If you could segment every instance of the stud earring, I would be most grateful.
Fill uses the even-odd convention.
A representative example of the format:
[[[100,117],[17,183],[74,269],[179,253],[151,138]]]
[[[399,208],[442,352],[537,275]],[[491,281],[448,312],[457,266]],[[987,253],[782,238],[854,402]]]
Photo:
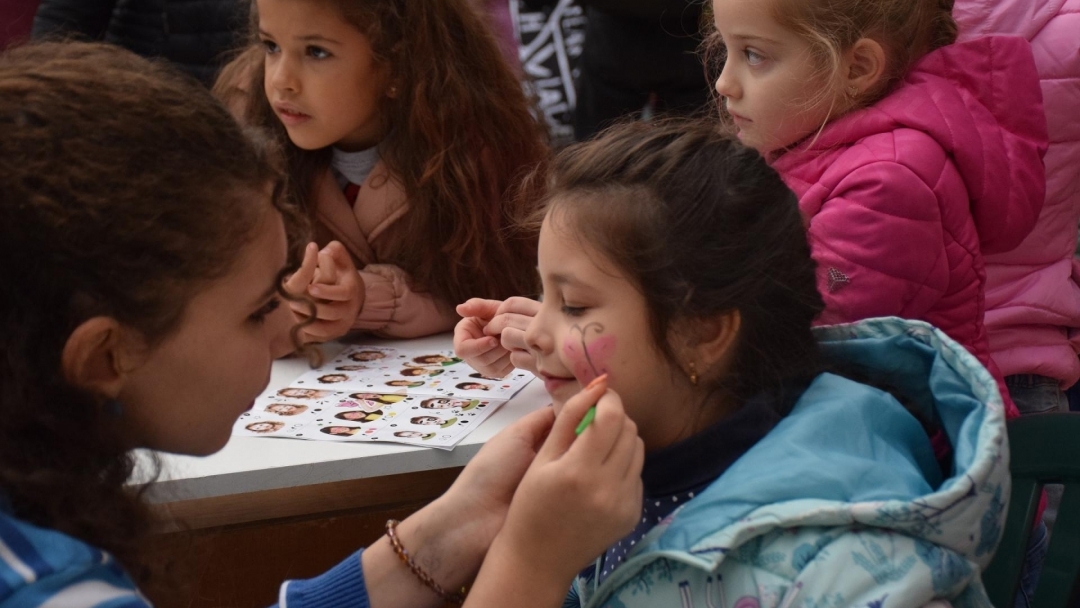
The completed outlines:
[[[388,96],[392,98],[396,97],[398,92],[398,90],[396,86],[391,86],[388,90]]]
[[[696,364],[691,360],[689,363],[690,372],[689,370],[689,378],[692,385],[696,386],[698,383],[698,376],[696,368]]]
[[[848,93],[849,97],[854,98],[859,94],[859,90],[858,87],[854,86],[850,86],[849,88],[848,86]]]

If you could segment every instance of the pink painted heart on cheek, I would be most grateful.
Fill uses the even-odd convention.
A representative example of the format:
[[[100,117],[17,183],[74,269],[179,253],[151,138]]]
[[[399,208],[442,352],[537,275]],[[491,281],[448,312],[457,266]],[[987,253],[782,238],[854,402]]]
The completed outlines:
[[[607,335],[594,338],[583,345],[579,335],[575,333],[572,338],[566,340],[563,346],[564,356],[571,365],[574,376],[582,385],[587,384],[600,375],[611,373],[610,362],[615,352],[617,342],[615,336]]]

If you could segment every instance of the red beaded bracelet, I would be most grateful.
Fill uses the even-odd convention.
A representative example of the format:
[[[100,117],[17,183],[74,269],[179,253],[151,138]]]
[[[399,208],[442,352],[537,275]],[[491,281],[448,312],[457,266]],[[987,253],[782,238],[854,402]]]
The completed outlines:
[[[417,565],[403,545],[397,535],[396,528],[400,522],[391,518],[386,523],[386,532],[393,548],[400,559],[421,582],[432,590],[447,603],[460,605],[464,602],[467,590],[464,586],[458,591],[450,594],[443,588],[427,573]]]

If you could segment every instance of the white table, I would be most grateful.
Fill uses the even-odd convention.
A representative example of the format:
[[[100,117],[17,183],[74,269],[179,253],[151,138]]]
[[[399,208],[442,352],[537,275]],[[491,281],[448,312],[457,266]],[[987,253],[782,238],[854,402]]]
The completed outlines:
[[[306,487],[463,467],[488,439],[526,414],[550,402],[541,382],[533,381],[467,436],[451,451],[386,443],[350,443],[233,436],[222,451],[208,457],[161,455],[162,469],[158,478],[149,485],[146,496],[149,502],[168,507],[176,516],[176,505],[190,505],[182,515],[204,522],[199,527],[251,521],[256,512],[232,521],[191,512],[200,505],[235,504],[239,497],[292,489],[298,491]],[[292,358],[274,362],[269,386],[275,389],[284,387],[309,369],[306,359]],[[450,348],[451,336],[444,335],[408,341],[410,345],[435,350]],[[343,348],[345,344],[330,344],[322,348],[330,357]],[[146,456],[140,471],[136,476],[136,483],[147,481]],[[377,340],[365,337],[363,344],[378,344]]]

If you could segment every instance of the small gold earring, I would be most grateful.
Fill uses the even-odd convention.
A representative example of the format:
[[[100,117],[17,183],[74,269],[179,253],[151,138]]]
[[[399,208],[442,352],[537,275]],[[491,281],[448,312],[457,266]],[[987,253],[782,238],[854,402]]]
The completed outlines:
[[[859,94],[859,90],[857,86],[850,86],[849,88],[848,86],[848,91],[849,97],[854,98]]]
[[[692,385],[696,386],[698,383],[698,376],[696,368],[696,365],[692,360],[689,364],[690,371],[689,374],[689,378]]]
[[[388,90],[388,96],[392,97],[392,98],[397,96],[397,94],[398,90],[396,86],[391,86]]]

